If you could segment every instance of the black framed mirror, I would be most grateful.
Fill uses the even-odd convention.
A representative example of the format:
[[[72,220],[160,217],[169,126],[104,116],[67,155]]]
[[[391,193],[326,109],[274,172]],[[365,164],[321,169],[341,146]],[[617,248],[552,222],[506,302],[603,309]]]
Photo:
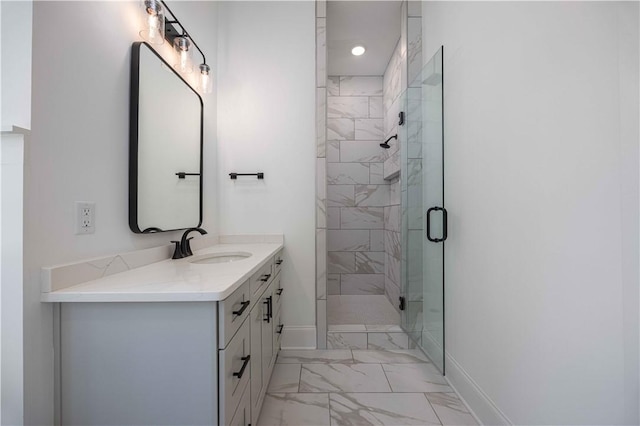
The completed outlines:
[[[198,227],[202,224],[203,140],[203,103],[200,95],[146,42],[135,42],[132,47],[130,109],[129,217],[129,227],[135,233],[153,233]]]

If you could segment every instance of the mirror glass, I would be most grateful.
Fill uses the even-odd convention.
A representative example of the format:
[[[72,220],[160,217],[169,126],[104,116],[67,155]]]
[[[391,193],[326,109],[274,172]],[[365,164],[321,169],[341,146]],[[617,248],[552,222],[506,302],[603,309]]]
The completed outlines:
[[[202,117],[203,105],[201,97],[145,42],[133,43],[132,55],[131,84],[130,163],[129,225],[134,233],[147,233],[174,230],[200,226],[202,221]]]

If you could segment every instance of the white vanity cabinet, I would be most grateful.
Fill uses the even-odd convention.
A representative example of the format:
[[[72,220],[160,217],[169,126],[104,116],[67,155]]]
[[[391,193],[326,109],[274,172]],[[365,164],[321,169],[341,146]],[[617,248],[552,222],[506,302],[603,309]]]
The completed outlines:
[[[227,347],[219,350],[219,362],[218,367],[219,381],[220,423],[225,425],[230,423],[250,380],[250,330],[248,321],[244,321],[237,333],[231,340]]]
[[[87,303],[57,303],[56,308],[56,424],[83,424],[224,425],[243,426],[256,425],[280,345],[283,282],[279,271],[283,253],[281,249],[253,268],[255,272],[222,301],[171,301]]]
[[[250,388],[251,386],[251,410],[252,424],[257,424],[259,414],[280,347],[280,340],[275,338],[279,323],[275,311],[280,296],[276,295],[282,287],[280,268],[274,268],[275,276],[270,277],[268,286],[260,296],[250,315],[251,331],[251,364],[252,370]],[[281,252],[274,257],[274,261],[281,260]]]
[[[250,406],[250,422],[246,424],[257,424],[260,411],[280,346],[280,341],[274,337],[277,327],[274,311],[277,289],[282,289],[280,269],[275,277],[273,273],[274,261],[278,255],[269,264],[264,266],[248,280],[251,297],[250,303],[245,305],[251,306],[247,320],[243,323],[242,328],[248,328],[250,337],[250,358],[245,360],[250,368],[250,381],[248,395]],[[234,399],[233,402],[225,401],[225,406],[221,408],[221,417],[220,424],[227,425],[236,422],[236,411],[246,409]],[[235,341],[238,337],[239,331],[231,341]],[[230,391],[224,391],[221,395],[226,395]],[[234,411],[229,408],[238,406]],[[239,302],[243,297],[236,297]]]
[[[71,425],[218,425],[218,349],[216,340],[217,318],[215,302],[173,302],[169,303],[60,303],[59,308],[59,334],[55,357],[57,382],[56,424]]]
[[[274,306],[273,310],[275,311],[273,324],[274,330],[273,328],[274,349],[279,350],[281,344],[281,339],[284,327],[281,314],[282,312],[281,308],[282,306],[282,297],[284,290],[280,276],[278,275],[274,281],[274,297]],[[275,356],[274,359],[275,362]]]
[[[245,390],[239,405],[233,417],[229,422],[223,424],[230,426],[245,426],[254,424],[256,423],[252,423],[251,411],[250,396],[250,386],[246,386]]]

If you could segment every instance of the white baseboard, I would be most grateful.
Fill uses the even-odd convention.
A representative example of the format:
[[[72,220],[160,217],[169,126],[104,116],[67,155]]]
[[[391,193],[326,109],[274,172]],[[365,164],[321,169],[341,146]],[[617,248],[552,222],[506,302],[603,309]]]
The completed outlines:
[[[480,424],[489,425],[511,425],[513,424],[482,389],[457,362],[447,351],[446,356],[446,378],[449,383],[454,389],[472,414]]]
[[[316,349],[316,326],[284,326],[281,344],[282,349]]]

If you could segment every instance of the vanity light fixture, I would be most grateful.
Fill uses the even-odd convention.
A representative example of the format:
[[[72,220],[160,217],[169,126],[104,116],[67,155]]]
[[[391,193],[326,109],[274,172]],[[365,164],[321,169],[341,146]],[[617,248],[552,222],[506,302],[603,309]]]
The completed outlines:
[[[199,64],[200,74],[200,78],[199,87],[202,92],[203,93],[207,94],[212,92],[212,85],[210,77],[210,67],[206,64]]]
[[[163,44],[165,32],[165,20],[163,7],[159,0],[142,0],[141,4],[143,25],[143,29],[139,33],[141,37],[149,43],[157,45]]]
[[[364,54],[366,50],[364,46],[359,45],[354,47],[353,47],[351,51],[352,55],[356,56],[360,56]]]
[[[174,67],[184,74],[192,73],[193,69],[193,48],[197,49],[202,57],[202,62],[199,66],[200,73],[198,87],[202,93],[211,93],[212,89],[212,82],[211,69],[206,63],[205,55],[175,15],[163,0],[141,0],[141,7],[144,12],[144,18],[143,30],[140,31],[140,35],[148,42],[154,44],[162,44],[165,39],[171,43],[177,55],[177,59]],[[172,18],[170,21],[165,15],[165,9]]]
[[[205,62],[199,65],[200,69],[199,84],[202,93],[207,94],[211,93],[213,84],[211,80],[210,72],[210,68]]]
[[[191,59],[192,53],[192,43],[187,36],[183,35],[184,36],[175,37],[173,41],[173,46],[175,51],[177,55],[177,61],[174,65],[175,68],[179,70],[183,73],[188,74],[193,71],[193,67]]]

